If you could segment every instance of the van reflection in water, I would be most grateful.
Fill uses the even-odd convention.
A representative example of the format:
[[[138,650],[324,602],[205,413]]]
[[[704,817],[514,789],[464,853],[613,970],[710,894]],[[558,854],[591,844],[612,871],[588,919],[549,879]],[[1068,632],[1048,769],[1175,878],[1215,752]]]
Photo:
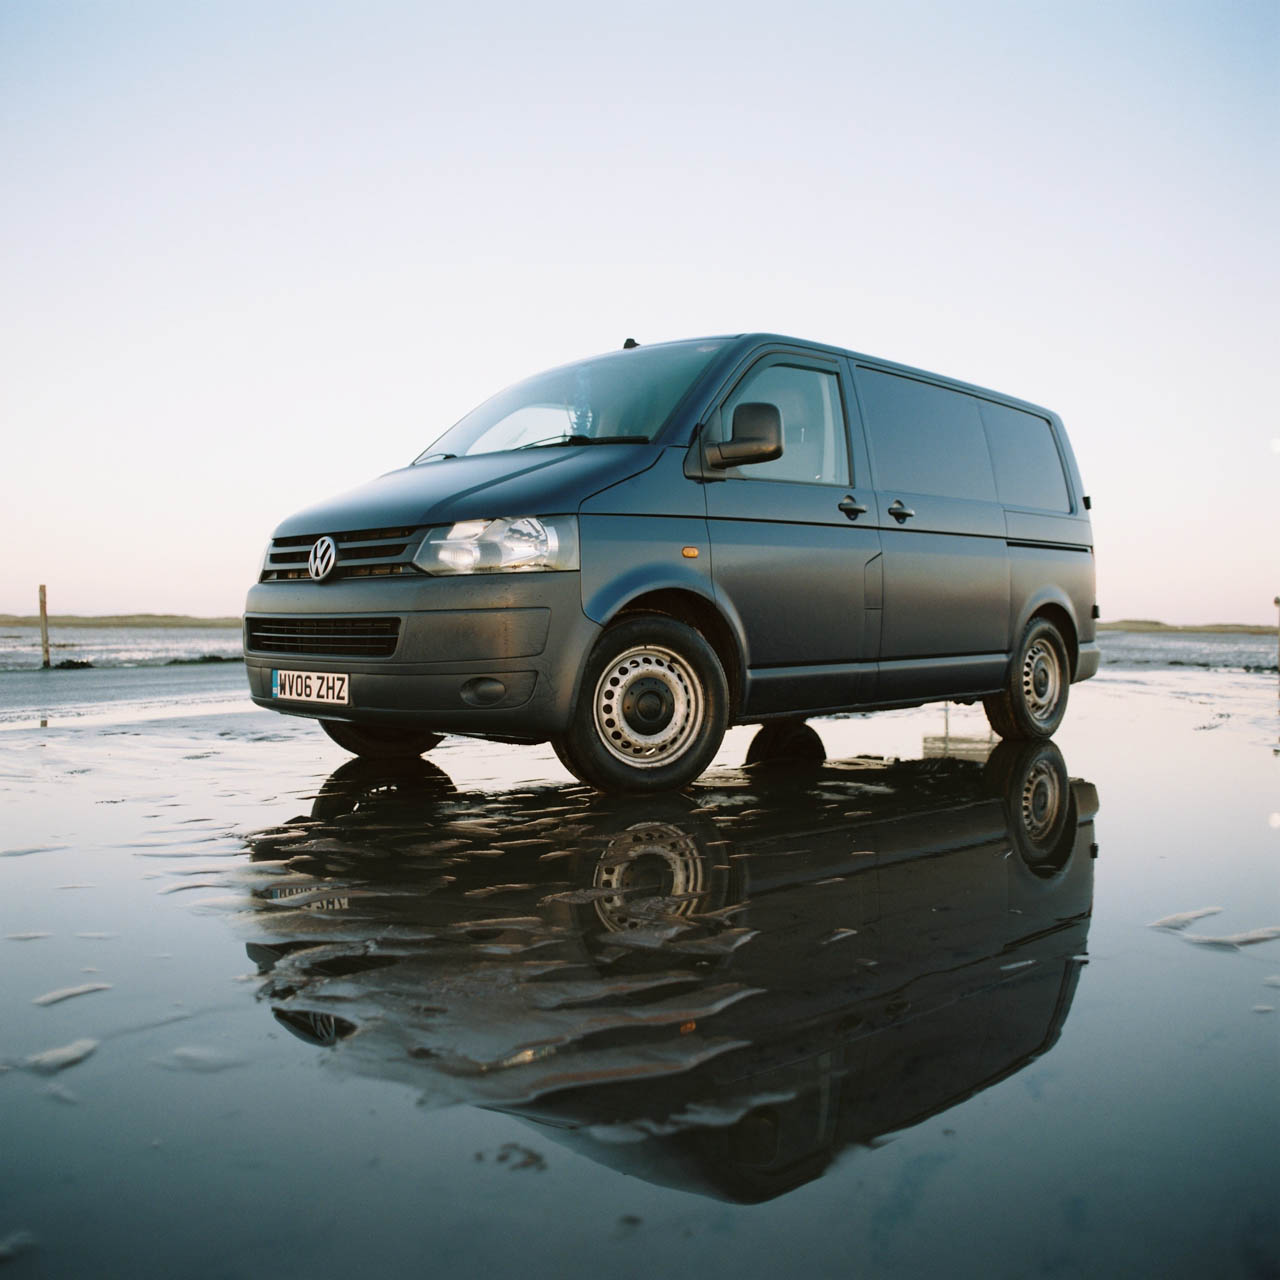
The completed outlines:
[[[1061,1033],[1084,958],[1092,897],[1094,786],[1071,779],[1054,743],[970,747],[967,758],[825,760],[812,729],[771,729],[758,736],[743,770],[709,775],[686,794],[607,800],[583,787],[549,787],[497,796],[459,793],[439,768],[424,761],[346,764],[323,785],[310,815],[251,838],[254,862],[269,862],[252,893],[249,953],[264,975],[263,997],[280,1023],[330,1054],[333,1067],[413,1085],[429,1106],[464,1101],[511,1113],[599,1162],[663,1185],[739,1201],[766,1201],[819,1176],[839,1154],[936,1115],[1017,1071],[1051,1048]]]

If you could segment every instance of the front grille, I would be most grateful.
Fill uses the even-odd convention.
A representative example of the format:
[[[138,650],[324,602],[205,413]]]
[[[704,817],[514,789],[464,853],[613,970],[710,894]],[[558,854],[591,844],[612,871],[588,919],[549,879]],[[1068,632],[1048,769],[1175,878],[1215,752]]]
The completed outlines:
[[[273,617],[252,616],[247,619],[248,649],[261,652],[332,657],[389,657],[395,652],[401,620],[397,617],[317,617],[307,616]]]
[[[338,548],[335,565],[325,581],[347,578],[396,576],[415,572],[411,561],[420,539],[422,530],[409,527],[349,531],[330,534]],[[322,533],[278,538],[271,543],[260,578],[261,582],[309,580],[308,558],[312,547]]]

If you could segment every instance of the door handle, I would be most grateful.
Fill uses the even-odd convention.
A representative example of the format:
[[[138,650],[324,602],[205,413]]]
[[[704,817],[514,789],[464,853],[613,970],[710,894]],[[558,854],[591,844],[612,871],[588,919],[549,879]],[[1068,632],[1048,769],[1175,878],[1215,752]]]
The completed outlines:
[[[901,500],[896,500],[887,508],[888,512],[899,524],[903,523],[908,519],[914,517],[915,512],[903,504]]]
[[[847,496],[838,503],[838,509],[845,514],[848,519],[855,520],[861,515],[866,513],[868,509],[866,505],[860,503],[851,496]]]

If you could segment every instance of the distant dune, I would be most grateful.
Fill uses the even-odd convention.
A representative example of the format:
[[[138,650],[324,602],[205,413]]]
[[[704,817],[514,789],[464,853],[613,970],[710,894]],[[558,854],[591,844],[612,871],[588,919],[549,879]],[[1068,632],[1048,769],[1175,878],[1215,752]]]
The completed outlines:
[[[1173,625],[1151,620],[1121,620],[1113,622],[1098,622],[1098,630],[1105,631],[1191,633],[1246,634],[1255,635],[1269,634],[1277,628],[1261,625],[1221,623],[1217,624]]]
[[[49,615],[49,627],[84,628],[117,628],[121,627],[154,628],[241,628],[240,617],[201,617],[167,614],[135,614],[131,615],[103,615],[99,616]],[[40,626],[39,616],[24,616],[0,614],[0,626]]]

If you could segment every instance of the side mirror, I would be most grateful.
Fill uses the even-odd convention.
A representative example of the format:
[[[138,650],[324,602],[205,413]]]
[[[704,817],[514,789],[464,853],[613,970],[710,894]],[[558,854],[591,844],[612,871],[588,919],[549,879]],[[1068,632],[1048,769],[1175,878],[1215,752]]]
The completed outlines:
[[[715,470],[775,460],[783,454],[781,415],[777,405],[760,402],[746,402],[738,405],[734,411],[731,440],[718,444],[706,445],[706,464]]]

